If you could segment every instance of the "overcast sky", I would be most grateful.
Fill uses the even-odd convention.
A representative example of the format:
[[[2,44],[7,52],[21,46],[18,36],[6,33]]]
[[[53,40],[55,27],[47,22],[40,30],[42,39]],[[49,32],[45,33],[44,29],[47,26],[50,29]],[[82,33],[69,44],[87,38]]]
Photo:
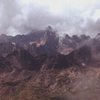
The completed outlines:
[[[29,31],[33,29],[43,29],[50,25],[56,30],[58,31],[60,35],[65,34],[65,33],[68,34],[72,35],[73,34],[88,34],[92,36],[95,36],[97,32],[98,34],[100,31],[100,0],[0,0],[0,33],[11,34],[11,35],[27,33]]]

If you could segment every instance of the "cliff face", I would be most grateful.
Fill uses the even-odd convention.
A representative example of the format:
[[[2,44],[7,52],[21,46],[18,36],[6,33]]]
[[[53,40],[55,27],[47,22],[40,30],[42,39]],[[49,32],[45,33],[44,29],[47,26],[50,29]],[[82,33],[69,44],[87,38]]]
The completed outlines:
[[[3,37],[1,42],[0,43],[0,99],[3,100],[89,100],[87,99],[95,100],[99,100],[100,96],[99,97],[100,89],[100,83],[99,79],[100,75],[100,67],[99,69],[100,63],[100,51],[99,53],[100,46],[100,42],[99,37],[97,38],[91,38],[85,35],[77,36],[76,35],[72,36],[73,37],[67,35],[62,39],[59,40],[59,38],[56,33],[50,27],[46,29],[48,30],[36,31],[35,32],[25,35],[18,35],[14,37],[4,36]]]

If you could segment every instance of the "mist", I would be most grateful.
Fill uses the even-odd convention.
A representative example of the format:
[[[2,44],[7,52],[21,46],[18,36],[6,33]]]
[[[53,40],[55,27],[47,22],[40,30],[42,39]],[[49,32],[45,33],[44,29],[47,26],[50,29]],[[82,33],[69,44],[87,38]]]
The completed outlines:
[[[87,1],[79,0],[81,1],[76,0],[76,2],[72,0],[71,1],[67,0],[52,1],[48,0],[47,1],[43,0],[44,1],[38,0],[40,1],[32,0],[34,1],[30,0],[0,0],[0,13],[1,11],[0,18],[0,34],[8,34],[13,35],[20,34],[24,34],[28,33],[33,30],[40,29],[44,29],[49,25],[51,25],[55,31],[56,29],[60,35],[67,34],[71,35],[75,34],[79,35],[82,34],[86,34],[91,36],[95,36],[96,34],[100,32],[100,27],[99,29],[100,23],[100,14],[99,1],[95,0],[89,1],[91,0]]]

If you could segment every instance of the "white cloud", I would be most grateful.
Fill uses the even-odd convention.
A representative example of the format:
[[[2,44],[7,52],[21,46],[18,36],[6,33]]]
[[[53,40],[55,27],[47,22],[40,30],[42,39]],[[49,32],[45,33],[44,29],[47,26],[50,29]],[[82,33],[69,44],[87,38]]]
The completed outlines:
[[[0,28],[2,30],[8,30],[12,29],[13,30],[17,30],[17,32],[25,32],[27,29],[44,28],[48,25],[52,25],[53,27],[59,31],[66,33],[75,34],[80,34],[85,33],[94,35],[92,33],[98,32],[100,31],[99,27],[100,23],[100,2],[99,0],[12,0],[0,0],[0,12],[1,10],[0,19],[0,23],[1,21]],[[17,3],[15,2],[17,1]]]

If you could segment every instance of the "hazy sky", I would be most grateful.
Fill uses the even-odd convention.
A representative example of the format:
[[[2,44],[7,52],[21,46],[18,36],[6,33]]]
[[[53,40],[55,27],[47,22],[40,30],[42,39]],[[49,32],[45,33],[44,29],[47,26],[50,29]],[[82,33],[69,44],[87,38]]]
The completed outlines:
[[[19,33],[25,33],[33,29],[43,29],[50,25],[55,29],[59,31],[60,34],[64,34],[66,33],[71,35],[74,34],[88,34],[93,36],[94,35],[99,32],[100,32],[100,0],[0,0],[0,33],[4,33],[6,34],[8,33],[13,35]]]

